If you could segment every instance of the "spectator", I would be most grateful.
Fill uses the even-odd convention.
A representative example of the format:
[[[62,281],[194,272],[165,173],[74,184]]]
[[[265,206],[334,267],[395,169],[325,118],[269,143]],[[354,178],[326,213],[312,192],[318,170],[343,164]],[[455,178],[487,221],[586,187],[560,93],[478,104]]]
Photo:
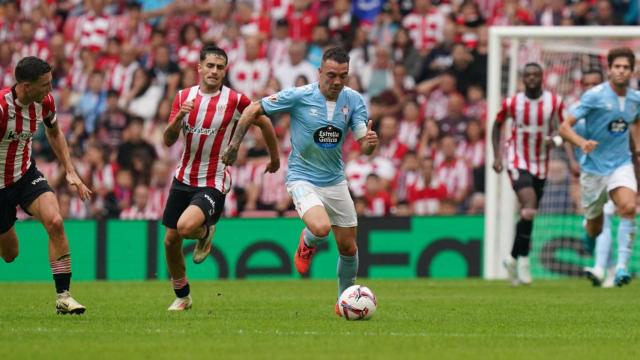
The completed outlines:
[[[465,100],[463,96],[457,93],[454,93],[449,96],[447,107],[448,108],[447,115],[439,121],[440,133],[443,135],[449,135],[455,138],[459,142],[464,140],[469,120],[464,114],[464,110]]]
[[[142,68],[139,68],[135,71],[133,80],[131,84],[131,89],[127,90],[125,96],[121,97],[118,105],[126,111],[131,116],[135,116],[143,118],[148,123],[155,115],[159,104],[164,94],[164,88],[157,84],[152,77],[152,73]]]
[[[282,89],[294,87],[296,78],[300,76],[304,76],[308,82],[316,82],[318,70],[311,65],[305,58],[306,52],[306,45],[301,42],[293,42],[289,48],[289,54],[288,61],[275,68],[274,75],[280,84]]]
[[[97,126],[97,123],[100,116],[105,110],[106,106],[106,92],[103,88],[104,84],[104,77],[102,73],[95,70],[90,76],[87,90],[82,94],[76,106],[76,115],[82,117],[85,122],[85,129],[88,134],[93,134]]]
[[[446,199],[450,201],[458,208],[463,205],[471,188],[469,179],[470,169],[463,159],[457,156],[456,151],[457,144],[455,139],[451,136],[445,135],[441,141],[442,160],[436,164],[435,177],[444,184],[447,190],[447,194]]]
[[[391,57],[395,63],[401,63],[405,67],[407,74],[413,78],[414,80],[418,78],[420,74],[423,61],[422,57],[415,48],[409,36],[408,32],[405,29],[401,28],[395,32],[391,46]]]
[[[235,64],[231,64],[231,68],[229,72],[229,80],[233,88],[237,91],[245,94],[252,99],[257,99],[258,96],[265,87],[269,79],[271,71],[268,61],[263,58],[259,58],[259,50],[261,45],[259,37],[253,36],[245,38],[246,59],[237,61]]]
[[[102,143],[108,146],[113,153],[122,142],[122,135],[128,121],[128,115],[118,107],[118,93],[114,90],[109,90],[107,93],[105,110],[100,115],[97,125],[97,139]]]
[[[180,43],[177,51],[178,55],[178,66],[183,69],[188,67],[195,68],[199,61],[199,57],[200,51],[203,45],[200,39],[200,29],[195,25],[191,23],[187,23],[182,28],[180,32]]]
[[[117,164],[124,169],[133,170],[133,160],[134,154],[142,158],[143,164],[149,164],[157,158],[155,150],[151,144],[150,144],[142,138],[142,132],[144,124],[144,119],[137,117],[130,118],[130,120],[125,130],[123,138],[124,142],[118,147],[117,156]]]
[[[407,193],[407,197],[412,208],[412,213],[416,215],[433,215],[439,213],[440,203],[446,198],[447,192],[446,186],[438,181],[434,175],[434,167],[432,158],[424,158],[420,164],[420,176],[414,183],[408,186]]]
[[[386,216],[390,215],[392,204],[390,195],[383,187],[380,177],[374,173],[367,175],[365,186],[365,191],[366,209],[365,214],[368,216]]]
[[[431,0],[414,0],[414,6],[413,13],[408,15],[403,19],[402,24],[404,28],[408,29],[409,33],[414,45],[423,57],[437,44],[443,41],[443,31],[447,21],[443,15],[432,5]]]
[[[149,199],[149,188],[143,184],[139,184],[135,186],[133,197],[133,201],[131,205],[120,213],[120,219],[131,220],[150,220],[159,218],[160,214],[150,206]]]
[[[399,166],[404,156],[407,152],[408,148],[398,140],[397,134],[398,122],[396,118],[392,116],[386,116],[381,119],[378,131],[379,141],[379,155],[392,161],[395,166]]]

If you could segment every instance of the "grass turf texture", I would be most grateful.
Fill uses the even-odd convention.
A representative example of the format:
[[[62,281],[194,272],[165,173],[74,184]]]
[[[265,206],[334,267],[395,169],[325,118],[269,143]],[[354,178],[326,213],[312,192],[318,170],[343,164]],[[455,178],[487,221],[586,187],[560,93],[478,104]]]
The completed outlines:
[[[370,287],[378,297],[378,311],[370,321],[348,322],[334,315],[335,281],[227,281],[195,282],[191,284],[194,309],[184,313],[168,313],[166,309],[173,299],[170,282],[75,282],[72,287],[73,295],[89,309],[83,316],[54,314],[53,284],[30,284],[0,283],[4,303],[0,308],[0,352],[2,359],[86,359],[118,358],[299,359],[365,358],[374,359],[455,359],[459,358],[524,359],[640,359],[640,289],[637,279],[629,287],[609,289],[592,288],[586,280],[536,281],[531,287],[511,288],[504,282],[489,282],[481,280],[436,281],[430,280],[362,280],[358,282]]]

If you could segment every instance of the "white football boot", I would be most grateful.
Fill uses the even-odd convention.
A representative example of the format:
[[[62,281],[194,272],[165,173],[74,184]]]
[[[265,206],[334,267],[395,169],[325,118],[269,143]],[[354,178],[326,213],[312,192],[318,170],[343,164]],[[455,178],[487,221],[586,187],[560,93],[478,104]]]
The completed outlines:
[[[614,280],[615,282],[615,265],[613,266],[608,268],[606,272],[606,275],[603,282],[602,283],[602,287],[605,288],[613,288],[615,285]]]
[[[82,305],[78,302],[70,295],[69,291],[64,291],[63,293],[57,294],[56,306],[56,310],[57,314],[75,314],[79,315],[84,313],[86,311],[86,307]]]
[[[509,256],[503,261],[503,265],[507,271],[508,275],[508,278],[511,283],[512,286],[517,286],[519,285],[518,274],[517,264],[517,260],[510,256]]]
[[[605,276],[604,275],[604,269],[600,267],[595,266],[593,267],[586,267],[584,268],[584,272],[587,278],[591,281],[593,286],[596,287],[600,287],[602,284]]]
[[[206,259],[209,254],[211,250],[211,244],[212,240],[215,230],[215,225],[211,225],[208,229],[208,233],[206,237],[198,240],[194,249],[193,256],[193,262],[197,264],[201,263]]]
[[[188,295],[188,296],[180,298],[176,298],[173,303],[169,306],[168,311],[183,311],[191,309],[192,305],[192,299],[190,295]]]
[[[532,282],[529,257],[522,257],[522,256],[517,259],[518,265],[517,275],[520,283],[526,285],[530,285]]]

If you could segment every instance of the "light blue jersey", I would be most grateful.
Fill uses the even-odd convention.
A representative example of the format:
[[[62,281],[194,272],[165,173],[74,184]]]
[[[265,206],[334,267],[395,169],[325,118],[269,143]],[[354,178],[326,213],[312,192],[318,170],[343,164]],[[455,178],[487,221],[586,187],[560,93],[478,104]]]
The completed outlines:
[[[357,92],[347,87],[341,91],[336,102],[327,102],[326,98],[321,94],[317,82],[305,86],[286,89],[262,99],[261,104],[264,111],[267,115],[283,112],[289,112],[291,117],[290,125],[292,150],[289,156],[286,182],[290,182],[300,180],[307,181],[317,186],[328,186],[337,184],[345,180],[344,165],[342,158],[342,146],[348,130],[352,130],[357,140],[366,135],[367,128],[368,114],[363,97]],[[328,117],[333,107],[333,115]]]
[[[582,157],[580,164],[583,171],[587,173],[606,176],[621,166],[631,163],[631,154],[629,144],[629,126],[637,120],[640,101],[640,93],[636,90],[628,88],[626,96],[620,98],[612,89],[608,81],[592,88],[583,94],[579,104],[571,112],[576,119],[585,119],[584,139],[597,141],[598,145],[592,152]]]

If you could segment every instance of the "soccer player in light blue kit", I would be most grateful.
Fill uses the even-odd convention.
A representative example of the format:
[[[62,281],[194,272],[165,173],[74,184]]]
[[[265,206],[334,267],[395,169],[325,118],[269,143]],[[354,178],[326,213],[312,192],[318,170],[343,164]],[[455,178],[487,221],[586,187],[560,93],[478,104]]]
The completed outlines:
[[[298,213],[306,226],[302,231],[294,260],[297,271],[301,274],[308,273],[311,261],[318,245],[325,241],[332,229],[338,246],[339,256],[338,264],[339,292],[354,284],[358,266],[358,257],[356,241],[357,218],[354,204],[348,189],[342,157],[342,146],[348,130],[352,131],[363,153],[371,155],[378,143],[378,136],[372,129],[364,99],[359,93],[345,86],[348,80],[349,56],[344,49],[335,47],[324,52],[319,73],[319,81],[305,86],[286,89],[251,104],[244,110],[233,138],[223,156],[223,162],[231,166],[236,160],[238,148],[253,118],[263,114],[268,116],[281,112],[288,112],[291,116],[291,136],[292,150],[289,156],[286,186]]]
[[[615,261],[612,255],[612,250],[611,221],[615,211],[615,207],[610,199],[604,206],[603,211],[603,227],[601,232],[596,239],[595,250],[595,267],[585,267],[584,271],[586,275],[591,281],[594,286],[613,287],[615,278]],[[598,70],[588,70],[582,74],[581,84],[584,91],[596,86],[603,82],[603,74]],[[583,154],[581,149],[565,142],[568,157],[570,162],[571,170],[575,176],[579,176],[580,170],[579,160],[582,158]],[[578,119],[574,127],[574,131],[582,137],[586,137],[586,127],[584,119]],[[589,253],[593,253],[594,249],[589,247],[588,243],[584,246]],[[606,270],[606,276],[602,282],[605,268]],[[575,107],[579,106],[579,102],[573,105]]]
[[[632,244],[636,234],[635,212],[637,186],[630,148],[630,135],[636,146],[640,145],[640,127],[636,123],[640,101],[640,92],[627,87],[635,65],[635,57],[632,50],[626,47],[611,49],[607,55],[609,81],[592,88],[581,97],[580,103],[560,126],[560,135],[584,152],[580,165],[582,170],[580,177],[582,204],[587,221],[586,228],[587,241],[592,249],[596,238],[602,232],[603,218],[603,207],[609,196],[613,201],[621,218],[618,230],[618,258],[614,283],[619,287],[632,280],[627,267],[631,254]],[[573,129],[577,119],[585,118],[585,137],[578,135]],[[602,280],[604,272],[598,275]]]

